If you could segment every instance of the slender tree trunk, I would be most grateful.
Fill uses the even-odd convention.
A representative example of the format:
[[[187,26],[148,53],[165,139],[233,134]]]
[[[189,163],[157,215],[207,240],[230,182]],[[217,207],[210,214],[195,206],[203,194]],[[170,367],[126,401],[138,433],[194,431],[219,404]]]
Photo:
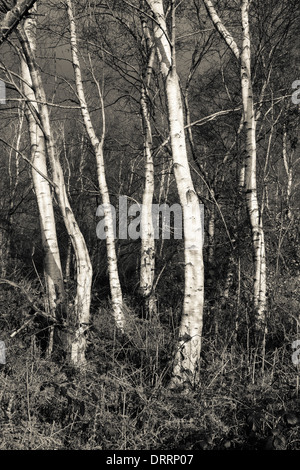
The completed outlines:
[[[164,78],[167,103],[174,173],[183,214],[184,232],[185,280],[185,286],[182,316],[179,331],[179,340],[177,352],[175,356],[171,386],[194,384],[197,375],[201,349],[204,292],[203,245],[202,225],[200,207],[191,177],[186,147],[182,101],[175,61],[175,44],[174,35],[175,31],[174,16],[175,10],[173,4],[172,49],[168,36],[162,0],[149,0],[148,2],[155,19],[153,23],[155,40],[162,74]]]
[[[155,56],[155,49],[145,21],[142,20],[142,23],[146,45],[146,53],[148,57],[146,70],[142,78],[142,84],[140,101],[144,146],[145,172],[145,183],[142,202],[141,227],[141,252],[140,275],[140,290],[144,305],[145,314],[147,318],[152,318],[156,311],[156,305],[155,294],[153,290],[155,270],[155,249],[154,230],[152,216],[152,208],[154,192],[154,167],[152,149],[152,135],[149,106],[149,87],[151,79],[153,64]]]
[[[214,190],[211,188],[211,194],[213,197],[213,199],[211,203],[211,207],[209,211],[208,228],[208,259],[207,257],[208,265],[208,269],[207,284],[210,288],[212,286],[215,276],[215,229],[216,209],[214,197]]]
[[[243,32],[241,52],[232,36],[223,24],[216,11],[211,0],[203,0],[208,13],[215,27],[235,56],[240,66],[242,98],[243,105],[244,125],[246,133],[245,183],[246,202],[248,211],[252,235],[253,254],[254,262],[254,308],[256,315],[255,328],[261,330],[265,322],[266,300],[266,267],[264,234],[261,214],[258,202],[257,191],[256,170],[256,122],[252,89],[251,68],[251,46],[249,24],[249,0],[242,0],[241,5],[242,28]]]
[[[44,272],[46,291],[46,297],[48,301],[48,306],[51,316],[56,317],[60,319],[64,313],[64,303],[65,299],[62,269],[56,231],[56,226],[53,206],[52,193],[49,182],[42,175],[48,176],[46,161],[46,153],[44,135],[31,111],[27,108],[26,114],[29,126],[30,141],[31,149],[31,159],[32,163],[36,169],[32,168],[32,179],[38,207],[41,231],[44,260]],[[38,111],[35,95],[32,86],[30,73],[26,62],[22,58],[21,65],[21,72],[23,80],[23,90],[26,98],[34,108],[37,113]],[[24,31],[30,41],[33,53],[35,53],[36,47],[36,30],[35,21],[29,18],[24,21]]]
[[[224,286],[220,296],[220,306],[223,307],[225,306],[227,301],[229,297],[230,289],[233,283],[234,279],[234,275],[236,270],[235,263],[234,251],[233,250],[229,257],[228,262],[227,271]]]
[[[76,295],[73,308],[69,309],[69,330],[73,332],[69,334],[68,341],[68,359],[76,366],[84,365],[86,361],[85,356],[87,335],[86,334],[89,327],[90,315],[91,288],[92,278],[92,268],[86,244],[68,200],[62,167],[55,147],[50,123],[49,114],[46,98],[39,70],[36,64],[30,36],[21,27],[19,30],[19,36],[30,74],[38,105],[40,124],[45,138],[46,148],[52,171],[52,177],[59,206],[67,231],[72,243],[76,259],[77,281],[77,286]]]
[[[10,246],[10,238],[9,234],[10,230],[9,225],[9,221],[1,220],[0,225],[0,276],[1,278],[5,278],[7,273],[7,268],[9,256]]]
[[[256,166],[257,155],[256,148],[256,124],[251,76],[251,46],[249,24],[249,0],[242,0],[241,10],[243,34],[241,58],[241,79],[242,95],[244,114],[244,123],[246,131],[246,149],[245,172],[245,181],[246,199],[252,234],[255,273],[254,276],[254,307],[256,311],[256,328],[260,330],[265,321],[266,299],[266,270],[264,234],[260,209],[258,204],[256,175],[257,171]]]
[[[69,281],[70,283],[71,273],[72,253],[72,244],[70,239],[68,242],[67,249],[67,253],[65,267],[65,281],[68,285]]]
[[[283,141],[282,154],[284,166],[286,172],[287,178],[286,198],[287,212],[287,218],[290,220],[292,216],[291,207],[290,208],[291,202],[292,187],[293,179],[293,167],[291,163],[291,159],[288,159],[287,144],[287,133],[286,126],[284,123],[283,130]]]
[[[159,194],[159,199],[158,204],[160,205],[162,200],[166,202],[168,200],[170,188],[171,180],[172,165],[172,160],[166,160],[163,164],[162,174],[161,179]],[[161,260],[163,257],[164,239],[163,237],[160,242],[160,246],[158,255]],[[166,220],[166,214],[162,213],[162,222],[163,226],[165,226]]]
[[[229,257],[226,276],[224,286],[224,288],[221,293],[220,306],[224,307],[229,297],[230,289],[234,281],[237,271],[237,267],[239,264],[239,236],[238,231],[241,218],[241,211],[243,203],[243,198],[245,183],[245,162],[244,158],[236,160],[236,171],[238,183],[237,198],[235,206],[236,210],[236,220],[234,224],[233,230],[232,249]],[[237,131],[236,139],[234,143],[231,147],[229,152],[232,150],[233,146],[237,144],[239,136],[243,128],[243,118],[241,118],[240,125]],[[228,153],[223,160],[226,161]],[[236,317],[236,330],[237,328],[237,315]],[[239,301],[237,300],[237,306]],[[236,295],[239,297],[239,294]]]
[[[115,239],[113,217],[110,202],[109,193],[106,180],[103,150],[105,131],[105,118],[103,98],[100,86],[94,75],[91,64],[91,71],[98,90],[102,114],[102,135],[101,140],[98,139],[89,112],[84,92],[80,65],[78,53],[76,29],[71,0],[67,0],[69,24],[70,24],[70,38],[72,54],[72,59],[74,70],[77,93],[86,130],[93,148],[96,158],[98,182],[99,187],[102,198],[106,231],[106,241],[108,268],[113,315],[117,326],[122,331],[124,331],[125,320],[124,317],[122,292],[119,278],[115,245]]]

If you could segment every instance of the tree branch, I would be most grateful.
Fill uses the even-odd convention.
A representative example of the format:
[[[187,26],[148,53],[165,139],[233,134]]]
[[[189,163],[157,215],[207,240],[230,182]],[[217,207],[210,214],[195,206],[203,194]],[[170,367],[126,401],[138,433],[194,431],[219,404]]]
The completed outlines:
[[[6,40],[9,35],[15,28],[22,19],[28,12],[36,2],[36,0],[17,0],[16,5],[10,10],[6,13],[0,24],[0,45]]]

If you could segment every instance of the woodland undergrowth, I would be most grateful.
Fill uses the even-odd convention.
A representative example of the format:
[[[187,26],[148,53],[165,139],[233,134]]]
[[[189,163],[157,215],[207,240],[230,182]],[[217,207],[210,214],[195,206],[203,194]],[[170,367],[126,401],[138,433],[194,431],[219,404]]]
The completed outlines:
[[[297,337],[297,313],[299,299],[289,302],[290,294],[287,287],[277,290],[277,296],[273,295],[272,310],[268,316],[268,332],[264,346],[255,342],[247,320],[250,315],[245,303],[236,315],[233,304],[222,309],[216,304],[205,312],[205,321],[199,378],[190,390],[168,390],[177,328],[174,318],[178,316],[174,310],[160,308],[159,315],[151,320],[142,318],[134,307],[128,307],[126,333],[121,336],[116,333],[108,304],[104,303],[94,309],[87,356],[87,365],[79,371],[61,361],[46,357],[38,340],[42,329],[38,322],[32,322],[17,335],[10,339],[11,332],[22,324],[26,310],[22,294],[2,286],[1,291],[1,338],[7,345],[7,363],[0,368],[0,450],[51,450],[55,449],[98,450],[259,450],[263,449],[300,450],[300,414],[299,367],[292,362],[292,343]],[[31,294],[37,294],[37,290],[31,285]]]

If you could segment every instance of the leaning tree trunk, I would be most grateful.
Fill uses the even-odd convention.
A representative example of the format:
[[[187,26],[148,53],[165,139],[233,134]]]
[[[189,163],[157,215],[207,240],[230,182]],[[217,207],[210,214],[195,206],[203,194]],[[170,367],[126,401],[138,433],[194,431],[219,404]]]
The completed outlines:
[[[184,121],[181,94],[175,61],[174,16],[172,30],[172,50],[169,42],[162,0],[149,0],[148,3],[152,11],[155,20],[153,24],[155,40],[162,74],[164,78],[167,103],[174,173],[183,214],[184,232],[185,287],[184,293],[183,310],[179,331],[179,341],[170,386],[192,385],[197,375],[200,357],[203,316],[204,290],[203,245],[203,231],[200,207],[191,176],[187,154],[184,127]]]
[[[65,299],[63,277],[59,250],[58,246],[51,188],[48,179],[43,178],[43,174],[48,178],[45,143],[43,133],[34,116],[28,107],[26,113],[29,126],[30,143],[31,147],[32,179],[38,207],[40,223],[43,252],[45,287],[46,285],[46,295],[50,315],[61,320],[64,313],[64,301]],[[21,60],[21,72],[23,81],[23,91],[26,98],[33,108],[34,112],[39,112],[35,100],[35,94],[32,88],[31,77],[28,67],[24,59]],[[29,18],[24,21],[24,30],[31,42],[33,53],[35,53],[36,47],[36,31],[35,22]]]
[[[69,313],[68,360],[76,366],[84,365],[86,361],[85,355],[87,340],[87,332],[89,327],[92,277],[92,268],[86,244],[68,200],[62,167],[55,147],[50,123],[48,107],[40,73],[35,61],[34,48],[33,48],[31,36],[21,28],[19,30],[19,37],[29,70],[32,83],[36,98],[34,102],[38,102],[38,108],[41,128],[45,137],[46,149],[50,163],[52,172],[52,179],[55,186],[55,191],[65,226],[72,243],[76,259],[77,281],[76,295],[74,304]]]
[[[122,292],[119,278],[115,245],[114,225],[109,193],[106,180],[103,150],[105,131],[105,119],[104,106],[102,94],[99,84],[95,77],[92,68],[91,71],[97,87],[101,106],[102,116],[102,137],[100,141],[96,134],[90,115],[84,92],[80,65],[78,53],[76,29],[71,0],[67,0],[67,6],[70,28],[70,38],[73,64],[75,76],[76,88],[84,124],[96,157],[98,183],[102,199],[102,203],[106,232],[106,242],[108,266],[110,289],[113,314],[116,324],[120,331],[124,331],[125,319],[124,317]]]

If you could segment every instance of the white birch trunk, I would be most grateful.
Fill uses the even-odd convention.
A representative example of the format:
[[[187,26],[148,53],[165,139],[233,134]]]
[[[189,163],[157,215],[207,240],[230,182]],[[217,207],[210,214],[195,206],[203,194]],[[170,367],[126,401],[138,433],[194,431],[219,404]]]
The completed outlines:
[[[203,316],[204,284],[202,225],[200,207],[191,177],[186,147],[182,102],[178,76],[175,65],[174,42],[171,47],[168,37],[165,17],[162,0],[150,0],[148,2],[155,19],[153,23],[155,40],[162,74],[164,78],[167,102],[174,173],[183,212],[184,232],[185,280],[185,286],[182,316],[179,331],[179,339],[177,352],[175,356],[171,386],[193,384],[196,378],[200,358]]]
[[[148,101],[148,95],[155,55],[155,49],[150,36],[149,32],[145,23],[143,23],[144,36],[146,40],[148,59],[147,68],[142,78],[142,86],[140,99],[142,124],[144,144],[145,174],[145,183],[142,201],[141,228],[141,252],[140,275],[140,290],[144,303],[145,314],[147,318],[151,318],[156,312],[155,306],[156,304],[153,289],[155,270],[155,249],[154,230],[152,216],[152,209],[154,190],[154,167],[152,151],[152,134]]]
[[[153,293],[153,287],[155,268],[155,249],[154,230],[152,216],[152,208],[154,189],[154,169],[152,151],[152,138],[145,89],[143,89],[141,100],[143,127],[144,139],[145,173],[145,184],[142,201],[141,226],[141,253],[140,276],[140,288],[141,294],[145,302],[145,307],[148,315],[151,317],[152,313],[148,310],[151,303],[153,305],[150,298]]]
[[[241,5],[242,28],[243,32],[241,53],[238,47],[232,36],[223,24],[210,0],[203,0],[209,15],[215,27],[231,50],[240,64],[241,84],[244,121],[244,125],[246,132],[246,155],[244,167],[246,202],[249,216],[252,235],[253,254],[254,262],[254,286],[253,291],[254,307],[256,314],[256,328],[260,331],[265,321],[266,301],[266,264],[265,253],[264,234],[261,214],[258,202],[257,191],[256,170],[256,122],[252,89],[251,72],[251,46],[249,24],[249,0],[242,0]]]
[[[95,132],[88,108],[83,87],[81,71],[78,52],[75,21],[72,9],[72,4],[71,0],[67,0],[69,24],[70,24],[70,39],[77,94],[80,103],[81,111],[87,133],[91,142],[96,158],[98,182],[99,188],[102,198],[106,231],[106,242],[108,266],[111,298],[113,314],[117,327],[124,332],[125,321],[124,316],[122,292],[118,272],[113,219],[108,188],[106,180],[103,150],[105,131],[105,124],[104,105],[99,85],[94,76],[94,79],[98,89],[102,113],[102,137],[100,141]]]
[[[32,114],[28,109],[26,113],[28,119],[31,151],[32,173],[32,179],[38,207],[42,241],[44,261],[44,273],[48,305],[51,316],[58,316],[63,315],[64,301],[64,290],[63,277],[60,256],[57,238],[55,218],[53,207],[52,193],[49,182],[42,175],[48,176],[46,161],[46,151],[43,133]],[[26,98],[32,105],[36,111],[38,111],[34,93],[32,89],[31,76],[25,60],[21,60],[21,74],[24,81],[23,88],[24,94]],[[24,23],[24,30],[31,42],[33,53],[35,53],[36,45],[36,32],[35,21],[27,18]]]
[[[256,175],[257,171],[256,166],[257,155],[256,146],[256,123],[253,96],[251,76],[251,45],[249,23],[249,0],[242,0],[241,10],[243,34],[241,58],[241,79],[242,95],[244,115],[244,123],[246,131],[246,149],[245,172],[245,181],[246,199],[252,233],[252,238],[255,270],[254,279],[254,307],[256,311],[256,327],[260,330],[265,321],[266,299],[266,277],[265,254],[264,234],[260,209],[258,204]]]
[[[282,154],[284,166],[286,172],[287,178],[286,198],[287,210],[287,216],[289,220],[290,220],[292,216],[290,204],[291,202],[292,187],[293,179],[293,168],[292,164],[291,159],[288,159],[287,150],[287,136],[286,125],[284,125],[283,128],[283,141]]]
[[[68,200],[62,167],[55,147],[50,123],[48,107],[46,103],[46,98],[40,74],[35,62],[34,49],[32,49],[31,38],[20,28],[19,35],[24,54],[25,55],[37,101],[39,101],[38,109],[40,121],[45,139],[47,153],[50,163],[52,171],[52,179],[55,185],[55,190],[59,206],[67,231],[72,243],[76,259],[77,281],[77,286],[76,295],[74,303],[74,311],[69,311],[70,330],[73,332],[69,335],[68,348],[68,359],[76,366],[84,365],[86,361],[85,357],[87,333],[89,327],[92,275],[92,268],[86,244]]]

